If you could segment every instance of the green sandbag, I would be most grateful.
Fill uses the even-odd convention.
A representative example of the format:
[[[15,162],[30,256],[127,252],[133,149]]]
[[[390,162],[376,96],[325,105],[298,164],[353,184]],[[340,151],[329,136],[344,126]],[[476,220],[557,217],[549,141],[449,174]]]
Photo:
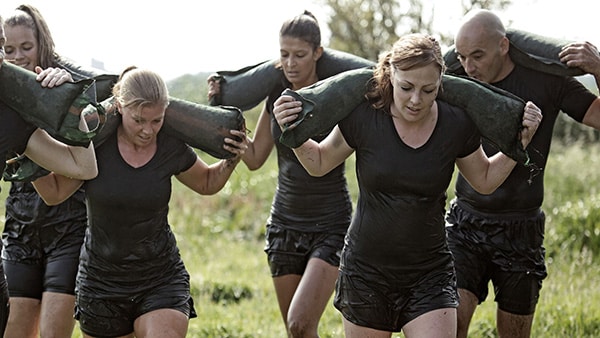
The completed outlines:
[[[522,122],[525,105],[524,101],[515,95],[495,87],[473,79],[459,76],[443,75],[442,87],[438,95],[439,99],[461,108],[466,111],[478,128],[483,137],[496,146],[499,150],[519,163],[527,165],[529,161],[529,156],[523,147],[518,134],[522,128]]]
[[[285,126],[280,137],[280,142],[288,147],[295,148],[302,144],[311,137],[315,136],[328,131],[360,104],[366,100],[365,96],[367,84],[374,74],[372,69],[365,68],[346,71],[296,91],[287,88],[282,95],[290,95],[303,103],[302,109],[297,118],[291,125]]]
[[[505,154],[520,163],[528,164],[529,158],[518,137],[521,129],[523,112],[525,103],[516,96],[493,87],[471,79],[448,75],[444,75],[442,79],[442,89],[438,95],[439,99],[464,109],[477,126],[483,136],[498,147]],[[366,100],[365,95],[368,83],[372,77],[373,73],[372,69],[360,69],[345,72],[333,77],[320,81],[313,85],[296,91],[287,90],[283,94],[291,95],[303,102],[302,110],[299,114],[298,120],[293,123],[293,129],[288,126],[284,129],[280,138],[280,142],[292,148],[298,147],[311,137],[328,131],[349,114],[357,106]]]
[[[209,106],[171,97],[169,105],[167,108],[164,127],[166,132],[178,138],[193,147],[201,150],[216,158],[224,159],[236,156],[223,148],[225,138],[236,138],[230,134],[230,130],[245,130],[245,121],[242,112],[239,108],[230,106]]]
[[[212,97],[209,103],[211,105],[222,105],[238,107],[244,111],[251,109],[259,104],[267,97],[276,86],[284,81],[284,76],[280,67],[278,67],[279,59],[266,61],[234,71],[221,71],[217,72],[216,80],[220,82],[220,95]],[[368,60],[349,53],[338,51],[333,49],[325,48],[322,56],[317,62],[317,75],[321,80],[348,70],[375,66],[374,62]]]
[[[225,106],[209,106],[171,97],[165,113],[165,118],[163,127],[165,132],[195,148],[203,151],[216,158],[225,159],[236,156],[223,148],[225,137],[233,138],[229,130],[243,130],[245,126],[245,120],[240,108]],[[98,135],[93,140],[95,147],[101,145],[116,129],[120,123],[121,118],[116,108],[115,99],[111,97],[101,103],[105,110],[107,119]]]
[[[67,70],[72,76],[74,81],[77,81],[90,78],[95,80],[96,90],[96,102],[101,102],[112,96],[112,88],[119,78],[119,74],[111,74],[101,73],[95,70],[82,67],[71,60],[63,57],[58,61],[58,67]]]
[[[216,107],[199,104],[171,97],[166,113],[163,127],[165,132],[185,142],[189,145],[203,151],[216,158],[225,159],[236,156],[223,148],[225,137],[233,138],[229,130],[243,130],[245,126],[245,120],[241,110],[235,107],[220,106]],[[19,159],[11,160],[8,164],[3,175],[5,181],[31,181],[49,173],[44,169],[38,166],[25,156]],[[95,147],[100,146],[111,134],[115,132],[120,123],[121,116],[117,111],[114,97],[110,97],[99,104],[105,113],[101,117],[105,120],[100,123],[101,127],[92,140]],[[88,110],[96,108],[88,107],[84,110],[83,115],[92,119],[96,119],[96,115],[90,115]]]
[[[90,104],[97,105],[95,100],[96,92],[95,81],[91,79],[86,79],[71,83],[65,83],[58,87],[52,88],[45,88],[40,85],[34,73],[4,61],[0,70],[0,100],[20,114],[23,119],[36,126],[45,130],[53,137],[67,144],[77,146],[87,146],[97,130],[86,132],[79,130],[80,112]],[[97,113],[103,113],[100,108]]]
[[[578,67],[569,67],[564,63],[561,62],[558,56],[563,47],[572,42],[572,41],[565,40],[547,37],[516,29],[507,29],[506,34],[510,42],[509,54],[513,62],[524,67],[555,75],[564,76],[579,76],[586,73]],[[444,58],[447,68],[447,73],[462,75],[466,75],[465,71],[460,63],[454,45],[444,54]]]

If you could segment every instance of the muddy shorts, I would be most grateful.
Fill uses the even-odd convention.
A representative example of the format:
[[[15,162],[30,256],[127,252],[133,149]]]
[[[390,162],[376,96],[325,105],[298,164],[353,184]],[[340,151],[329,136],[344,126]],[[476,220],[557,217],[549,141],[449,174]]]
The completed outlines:
[[[341,251],[344,244],[344,234],[316,233],[308,233],[285,229],[281,227],[268,224],[266,232],[266,244],[264,250],[267,254],[272,277],[274,277],[292,274],[302,275],[310,258],[318,258],[334,266],[339,266]]]
[[[160,309],[172,309],[180,311],[190,318],[197,317],[194,307],[192,298],[189,293],[189,286],[174,283],[155,288],[150,292],[122,297],[114,297],[110,299],[102,299],[81,295],[77,296],[75,315],[81,329],[85,334],[96,337],[115,337],[128,335],[134,331],[134,320],[143,314]]]
[[[495,300],[501,310],[518,315],[528,315],[534,313],[538,301],[543,279],[547,276],[544,257],[546,252],[543,246],[545,214],[539,209],[526,214],[505,216],[501,219],[496,215],[482,215],[473,213],[465,206],[453,203],[447,216],[447,230],[449,246],[454,256],[458,288],[466,289],[475,294],[481,303],[486,299],[488,292],[488,283],[492,282],[495,294]]]
[[[85,221],[72,221],[46,227],[30,226],[21,226],[22,232],[6,231],[3,240],[5,244],[2,255],[4,268],[9,287],[10,297],[23,297],[41,299],[42,293],[46,291],[73,295],[74,291],[80,251],[86,226]]]
[[[433,269],[422,276],[419,281],[411,286],[401,286],[397,283],[384,276],[354,273],[350,274],[341,271],[337,280],[334,301],[334,305],[348,321],[360,326],[373,328],[379,330],[394,332],[398,332],[410,321],[425,313],[442,308],[456,308],[458,304],[458,298],[456,286],[456,277],[451,262],[441,269]]]

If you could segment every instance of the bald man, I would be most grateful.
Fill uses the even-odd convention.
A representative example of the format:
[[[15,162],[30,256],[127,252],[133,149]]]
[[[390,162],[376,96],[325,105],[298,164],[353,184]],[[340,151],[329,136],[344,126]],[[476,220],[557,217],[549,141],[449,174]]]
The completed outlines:
[[[454,256],[460,300],[458,311],[458,337],[467,337],[468,327],[477,305],[486,300],[489,281],[493,283],[497,305],[497,330],[500,337],[529,337],[535,310],[544,278],[547,274],[544,257],[545,251],[543,244],[545,221],[545,215],[542,209],[544,169],[549,154],[553,127],[561,110],[575,120],[600,130],[600,99],[572,77],[552,75],[520,66],[512,60],[508,53],[510,45],[500,18],[490,11],[480,10],[467,14],[455,38],[455,47],[458,58],[467,75],[513,93],[526,101],[533,101],[542,111],[543,119],[527,150],[532,160],[540,169],[532,172],[529,167],[518,165],[504,183],[491,195],[478,194],[460,174],[455,186],[456,198],[452,200],[447,217],[447,229],[449,244]],[[600,88],[600,56],[596,47],[588,42],[569,44],[561,52],[558,58],[569,66],[578,67],[594,76],[597,84]],[[484,140],[484,148],[488,156],[499,151]]]

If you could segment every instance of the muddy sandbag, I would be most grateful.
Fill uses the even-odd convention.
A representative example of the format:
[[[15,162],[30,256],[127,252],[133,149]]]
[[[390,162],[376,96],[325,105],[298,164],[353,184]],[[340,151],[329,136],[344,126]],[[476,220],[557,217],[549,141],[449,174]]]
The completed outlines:
[[[171,97],[167,108],[163,127],[165,132],[195,148],[203,151],[216,158],[225,159],[236,156],[223,148],[225,137],[235,137],[230,134],[231,129],[244,130],[245,126],[245,120],[240,109],[235,107],[203,105]],[[6,181],[31,181],[50,173],[26,157],[20,157],[8,161],[3,176]],[[92,140],[95,148],[100,146],[110,135],[114,133],[120,124],[121,116],[117,111],[114,97],[110,97],[99,104],[104,112],[100,130],[95,135]],[[90,114],[90,110],[95,108],[88,106],[83,114],[89,124],[97,124],[96,120],[90,123],[89,119],[96,119],[97,115]]]
[[[163,127],[165,132],[195,148],[205,152],[216,158],[225,159],[236,156],[223,148],[225,137],[233,138],[229,130],[243,130],[245,126],[245,120],[240,109],[236,107],[220,106],[209,106],[171,97],[165,113],[165,118]],[[120,123],[121,117],[116,108],[114,96],[100,103],[106,112],[106,121],[98,134],[93,140],[95,147],[101,145],[116,129]]]
[[[548,37],[521,30],[508,28],[506,31],[506,35],[510,42],[509,54],[513,62],[524,67],[550,74],[562,76],[579,76],[586,73],[578,67],[568,67],[565,63],[561,62],[558,56],[563,47],[572,42],[567,40]],[[454,46],[451,46],[448,51],[444,54],[444,58],[447,68],[447,73],[462,75],[466,75],[465,71],[460,63]]]
[[[67,70],[71,75],[74,81],[77,81],[90,78],[95,80],[96,90],[96,102],[101,102],[112,96],[112,88],[119,78],[118,74],[103,73],[94,69],[84,67],[67,58],[62,57],[58,62],[58,67]]]
[[[463,77],[443,75],[442,82],[442,89],[438,95],[439,99],[464,109],[479,129],[483,137],[498,147],[505,154],[520,163],[525,164],[529,163],[529,158],[519,139],[525,102],[516,96],[480,82]],[[313,85],[296,91],[286,90],[284,94],[290,95],[303,102],[302,110],[299,114],[298,119],[289,126],[285,126],[279,141],[292,148],[298,147],[311,137],[327,131],[332,128],[362,102],[366,100],[365,94],[374,71],[370,69],[357,69],[348,71],[318,82]]]
[[[318,135],[329,130],[350,113],[353,109],[366,100],[365,96],[367,85],[373,74],[373,69],[363,68],[343,72],[296,91],[285,89],[282,95],[289,95],[302,102],[302,110],[298,115],[297,119],[290,124],[285,126],[279,139],[282,144],[292,148],[298,147],[311,137]]]
[[[261,103],[271,92],[276,86],[286,81],[277,59],[263,62],[233,71],[220,71],[216,72],[215,80],[220,81],[220,95],[212,97],[209,103],[211,105],[221,105],[238,107],[244,111],[251,109]],[[324,48],[323,54],[317,62],[317,75],[321,80],[348,70],[375,66],[374,62],[352,54],[328,48]]]
[[[529,157],[520,140],[519,135],[522,125],[525,103],[521,98],[508,92],[477,80],[461,76],[443,75],[442,87],[438,94],[439,99],[465,110],[478,128],[483,137],[493,144],[505,154],[521,164],[529,164]]]
[[[85,79],[72,83],[68,82],[54,88],[43,88],[36,79],[36,74],[5,61],[0,69],[0,100],[19,113],[24,120],[46,131],[53,137],[67,144],[75,146],[88,146],[97,129],[84,132],[79,129],[80,114],[87,105],[97,105],[95,81],[91,79]],[[98,114],[104,113],[99,109]]]

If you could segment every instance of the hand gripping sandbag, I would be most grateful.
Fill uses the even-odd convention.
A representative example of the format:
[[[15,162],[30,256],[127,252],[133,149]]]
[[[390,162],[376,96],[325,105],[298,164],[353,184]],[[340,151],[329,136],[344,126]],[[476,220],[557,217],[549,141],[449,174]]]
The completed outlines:
[[[4,61],[0,70],[0,100],[19,113],[24,120],[46,131],[53,137],[67,144],[77,146],[87,146],[95,134],[95,130],[84,132],[79,129],[80,114],[84,108],[91,104],[96,106],[95,95],[95,80],[87,79],[72,83],[65,83],[58,87],[52,88],[45,88],[40,85],[34,73]],[[103,114],[102,110],[98,108],[98,113]]]
[[[215,80],[220,81],[220,95],[212,97],[209,103],[211,105],[222,105],[239,107],[241,110],[246,111],[256,106],[268,96],[276,85],[280,84],[285,81],[283,73],[279,65],[279,59],[266,61],[234,71],[218,71]],[[375,66],[374,62],[368,60],[349,53],[338,51],[333,49],[325,48],[322,56],[317,62],[317,75],[321,80],[348,70]]]
[[[479,129],[483,137],[487,139],[495,145],[504,153],[520,163],[527,164],[529,158],[519,139],[519,133],[521,129],[523,112],[525,104],[521,99],[509,93],[470,79],[445,74],[442,79],[442,89],[439,94],[440,99],[465,110]],[[298,147],[309,138],[329,130],[338,122],[348,115],[355,107],[365,100],[365,95],[368,84],[374,72],[369,69],[361,69],[348,71],[318,82],[311,86],[303,88],[297,91],[287,90],[283,94],[294,96],[298,100],[303,102],[302,110],[299,114],[298,119],[284,129],[280,138],[280,142],[292,148]]]
[[[561,62],[558,56],[563,47],[570,43],[571,41],[547,37],[516,29],[507,29],[506,35],[510,42],[509,54],[513,62],[522,66],[528,68],[554,75],[565,76],[579,76],[586,73],[578,67],[569,67],[565,63]],[[466,74],[457,57],[456,49],[453,45],[444,55],[444,59],[447,67],[447,73],[462,75]]]
[[[357,106],[362,102],[366,100],[365,96],[367,85],[373,74],[373,69],[363,68],[343,72],[296,91],[286,89],[282,95],[291,95],[297,100],[302,102],[302,111],[298,114],[298,118],[291,124],[285,127],[280,137],[280,143],[292,148],[298,147],[311,137],[315,136],[328,131],[344,118]]]
[[[241,111],[238,107],[224,106],[209,106],[171,97],[169,105],[166,110],[164,127],[166,132],[178,138],[193,147],[201,150],[216,158],[223,159],[234,157],[236,155],[223,148],[224,142],[224,138],[235,138],[230,132],[230,130],[245,130],[245,120]]]

